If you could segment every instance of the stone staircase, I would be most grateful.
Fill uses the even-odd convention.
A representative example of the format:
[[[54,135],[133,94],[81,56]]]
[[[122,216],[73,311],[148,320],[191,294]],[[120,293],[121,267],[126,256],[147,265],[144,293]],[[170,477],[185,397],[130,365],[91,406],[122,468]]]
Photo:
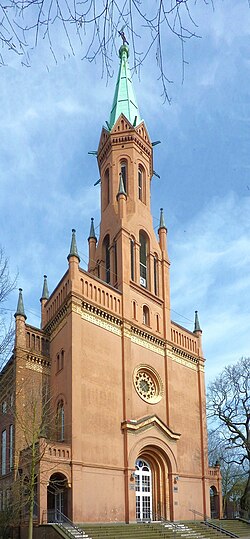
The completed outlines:
[[[190,521],[179,523],[174,523],[165,521],[160,523],[126,524],[100,524],[84,524],[83,527],[86,534],[92,539],[219,539],[230,537],[221,529],[214,529],[205,525],[206,524],[196,521]],[[234,537],[239,537],[235,533]]]
[[[237,519],[224,519],[218,520],[212,519],[211,522],[217,524],[217,526],[220,526],[224,528],[222,529],[228,530],[234,533],[239,537],[249,538],[250,539],[250,523],[247,522],[243,520]]]

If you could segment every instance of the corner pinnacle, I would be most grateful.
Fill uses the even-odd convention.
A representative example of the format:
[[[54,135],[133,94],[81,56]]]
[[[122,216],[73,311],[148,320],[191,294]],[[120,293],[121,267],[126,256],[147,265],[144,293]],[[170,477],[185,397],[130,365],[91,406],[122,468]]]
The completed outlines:
[[[47,275],[44,275],[44,280],[42,293],[41,300],[45,299],[45,300],[49,299],[49,293],[47,281]]]
[[[19,288],[19,293],[17,307],[16,313],[14,314],[15,318],[18,316],[22,316],[26,319],[27,318],[25,314],[24,307],[22,292],[22,290],[23,289]]]
[[[196,309],[195,314],[194,330],[194,332],[199,332],[197,331],[201,332],[201,329],[198,316],[198,312]]]
[[[164,217],[163,208],[160,208],[160,220],[159,227],[158,231],[159,230],[163,228],[167,229],[166,228],[165,221]]]
[[[76,230],[74,229],[72,229],[72,237],[71,241],[70,252],[67,258],[68,260],[68,262],[71,257],[75,257],[79,259],[78,260],[80,263],[80,258],[78,253],[76,241],[76,235],[75,237]]]
[[[93,240],[97,241],[97,238],[95,232],[94,223],[94,219],[92,216],[91,220],[90,233],[89,232],[88,242],[91,239],[95,239]]]

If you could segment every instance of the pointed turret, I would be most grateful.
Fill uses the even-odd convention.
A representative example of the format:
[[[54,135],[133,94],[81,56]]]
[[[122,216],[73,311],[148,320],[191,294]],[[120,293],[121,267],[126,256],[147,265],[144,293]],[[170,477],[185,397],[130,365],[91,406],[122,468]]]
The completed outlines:
[[[167,229],[166,228],[165,221],[164,217],[163,208],[160,208],[160,220],[159,227],[158,231],[163,228]]]
[[[41,300],[48,300],[49,298],[49,293],[47,281],[47,275],[44,275],[43,289],[42,292]]]
[[[89,256],[88,271],[93,271],[95,268],[95,258],[96,248],[97,238],[95,232],[94,223],[94,219],[92,216],[91,220],[90,233],[88,238],[89,248]]]
[[[47,281],[47,275],[44,275],[44,279],[43,286],[42,295],[40,299],[41,307],[41,328],[43,328],[46,323],[46,312],[45,305],[47,301],[49,298],[49,293]]]
[[[67,256],[68,261],[69,261],[71,257],[76,257],[80,264],[80,258],[78,254],[77,246],[76,241],[76,235],[75,237],[76,230],[74,229],[72,229],[72,236],[70,250],[68,257]]]
[[[198,351],[200,356],[203,356],[202,347],[202,332],[199,321],[198,315],[198,311],[196,309],[195,314],[194,329],[193,333],[198,336],[199,347]]]
[[[196,332],[202,332],[199,321],[198,315],[198,311],[196,309],[195,314],[194,330],[194,334]]]
[[[94,223],[94,219],[92,216],[91,220],[90,231],[88,239],[88,241],[91,239],[95,239],[93,240],[97,241],[97,238],[95,232]]]
[[[120,66],[117,80],[113,102],[108,126],[111,131],[119,116],[123,113],[125,117],[129,120],[131,124],[135,127],[141,122],[140,114],[132,84],[130,68],[128,62],[129,50],[128,45],[124,44],[119,48]]]
[[[159,242],[161,250],[166,253],[167,259],[168,261],[167,246],[167,228],[165,224],[164,214],[163,212],[163,208],[160,208],[160,219],[158,231],[159,237]]]
[[[15,345],[16,349],[20,347],[21,349],[25,348],[26,342],[26,324],[25,322],[27,317],[26,317],[24,309],[24,305],[23,301],[22,290],[23,289],[19,288],[19,294],[18,298],[17,309],[14,315],[15,319]]]
[[[26,320],[27,317],[26,317],[24,309],[24,305],[23,301],[22,290],[23,289],[19,288],[19,295],[18,300],[16,313],[14,315],[16,319],[18,315],[19,316],[22,316]]]
[[[120,195],[124,195],[126,198],[127,200],[127,193],[126,193],[123,180],[122,173],[120,173],[119,187],[117,195],[117,200],[119,196]]]

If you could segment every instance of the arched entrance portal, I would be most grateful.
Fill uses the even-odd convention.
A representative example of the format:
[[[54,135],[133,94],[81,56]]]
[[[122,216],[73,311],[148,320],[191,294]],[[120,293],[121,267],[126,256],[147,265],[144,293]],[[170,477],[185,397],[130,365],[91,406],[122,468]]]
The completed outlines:
[[[170,464],[165,453],[158,447],[152,446],[148,446],[143,448],[138,457],[135,464],[136,494],[136,520],[158,520],[162,518],[167,519],[173,519],[173,506],[172,491],[169,478],[171,473]]]
[[[146,520],[152,519],[152,481],[150,465],[144,460],[138,459],[135,466],[136,492],[136,519],[141,521]]]
[[[48,519],[49,523],[54,521],[59,522],[63,520],[63,515],[68,516],[68,504],[69,500],[68,491],[68,482],[66,477],[61,473],[55,473],[51,475],[48,487],[47,488],[47,501]]]
[[[210,489],[210,504],[211,518],[219,518],[219,496],[217,490],[215,486],[211,486]]]

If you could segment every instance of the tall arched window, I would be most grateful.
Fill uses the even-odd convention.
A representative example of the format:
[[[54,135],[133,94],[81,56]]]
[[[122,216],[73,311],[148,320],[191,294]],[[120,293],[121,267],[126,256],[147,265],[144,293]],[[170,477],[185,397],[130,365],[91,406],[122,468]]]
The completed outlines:
[[[110,201],[110,184],[109,169],[107,168],[104,175],[103,194],[103,200],[104,208],[106,208]]]
[[[118,284],[117,283],[117,274],[118,270],[117,261],[117,241],[114,241],[114,285]]]
[[[145,175],[143,167],[140,165],[139,164],[138,171],[138,199],[145,203]]]
[[[104,239],[103,243],[104,253],[105,274],[105,281],[108,283],[110,283],[110,242],[109,235],[107,235]]]
[[[65,420],[64,405],[63,400],[60,400],[57,406],[57,437],[58,441],[64,441],[65,437]]]
[[[148,271],[148,259],[147,261],[148,255],[148,240],[146,235],[142,230],[139,235],[140,247],[140,282],[141,286],[147,287]]]
[[[158,280],[158,258],[156,254],[154,257],[154,291],[155,295],[158,295],[159,291]]]
[[[121,162],[121,167],[120,171],[122,176],[124,188],[126,193],[128,192],[127,187],[128,189],[127,180],[127,163],[125,160]]]
[[[135,281],[135,242],[133,238],[131,238],[130,241],[130,260],[131,276],[131,280]]]

